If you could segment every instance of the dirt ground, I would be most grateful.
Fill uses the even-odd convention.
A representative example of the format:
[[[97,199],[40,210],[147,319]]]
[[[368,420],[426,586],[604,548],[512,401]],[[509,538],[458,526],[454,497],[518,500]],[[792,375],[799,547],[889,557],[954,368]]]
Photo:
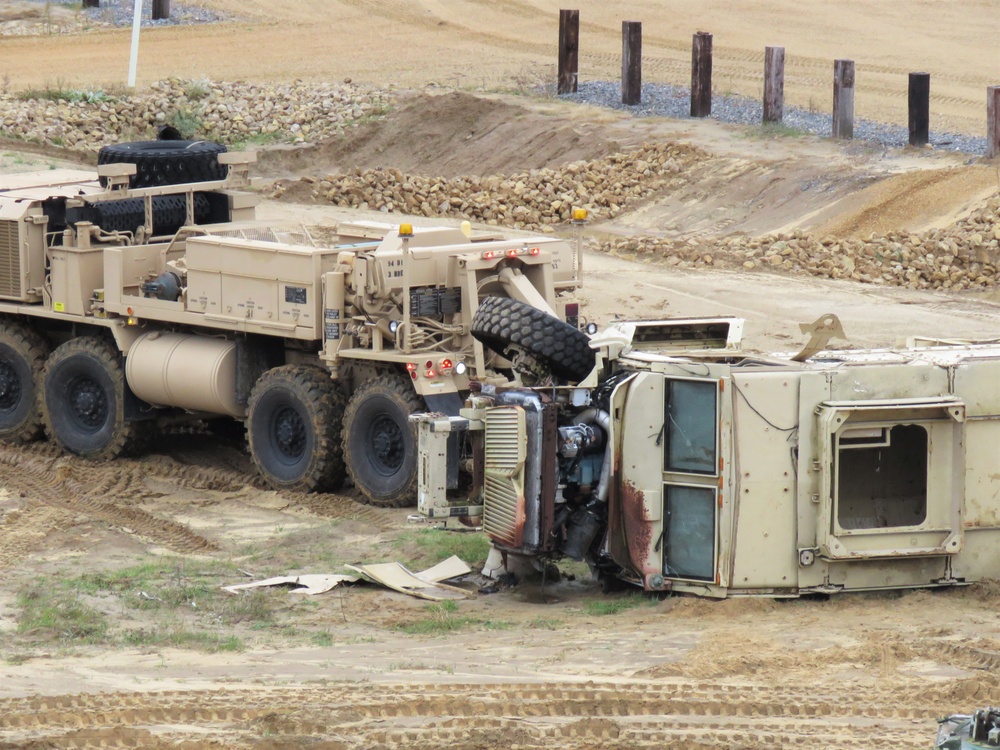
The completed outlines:
[[[274,493],[258,481],[239,439],[194,428],[159,436],[137,457],[97,465],[61,455],[46,443],[0,450],[0,748],[496,748],[922,748],[931,745],[938,716],[1000,702],[999,587],[991,581],[955,590],[845,595],[824,601],[658,599],[598,589],[581,566],[564,566],[562,580],[532,581],[446,607],[359,585],[311,598],[279,589],[231,598],[218,587],[269,575],[338,572],[345,563],[400,560],[417,569],[455,553],[475,565],[487,552],[480,535],[439,532],[406,522],[408,511],[382,511],[360,504],[354,495]],[[657,138],[692,143],[712,154],[680,188],[587,231],[593,236],[648,233],[680,237],[801,227],[842,236],[947,225],[998,190],[997,166],[924,151],[891,152],[809,138],[761,138],[751,130],[706,123],[637,121],[549,100],[443,92],[406,100],[386,119],[329,144],[262,151],[258,172],[267,181],[380,165],[435,175],[516,171],[596,156]],[[555,4],[544,2],[329,0],[318,3],[217,0],[207,4],[249,19],[230,26],[158,30],[147,35],[161,71],[142,70],[147,80],[169,74],[226,77],[352,76],[413,86],[457,76],[548,74]],[[736,89],[752,93],[763,43],[787,43],[791,69],[824,71],[828,58],[853,55],[877,69],[886,90],[865,105],[891,116],[896,105],[888,83],[925,64],[950,91],[947,117],[976,133],[981,88],[989,82],[988,2],[839,3],[769,3],[681,2],[581,5],[595,49],[582,55],[588,69],[612,71],[618,20],[633,13],[646,22],[648,56],[665,78],[682,78],[689,31],[709,27]],[[689,271],[588,252],[582,293],[585,315],[601,323],[620,317],[733,314],[747,317],[747,346],[764,351],[795,348],[801,341],[798,324],[835,311],[855,346],[889,345],[905,334],[990,338],[1000,333],[1000,298],[994,293],[921,292],[779,274]],[[60,40],[44,37],[0,41],[0,66],[18,87],[61,76],[102,82],[114,76],[124,43],[120,34],[105,32]],[[320,237],[339,220],[387,216],[265,199],[258,213],[265,220],[302,222]],[[47,170],[67,154],[0,148],[0,171]],[[271,51],[259,68],[223,50],[249,43]],[[330,39],[371,39],[359,53]],[[90,65],[72,68],[70,48]],[[890,34],[905,18],[911,35]],[[962,29],[969,43],[951,44]]]
[[[833,59],[855,59],[857,66],[856,113],[859,117],[906,125],[908,72],[924,71],[932,73],[931,128],[985,134],[985,87],[1000,83],[1000,57],[995,44],[1000,26],[995,0],[846,0],[834,4],[823,0],[674,0],[670,2],[583,0],[572,5],[581,13],[580,78],[614,80],[620,75],[621,21],[643,21],[643,80],[684,84],[690,81],[690,36],[700,29],[714,33],[714,84],[717,91],[759,96],[762,90],[764,46],[777,45],[786,47],[786,97],[789,104],[828,111],[832,100]],[[158,28],[143,32],[138,79],[141,85],[167,76],[208,77],[220,80],[352,79],[382,85],[421,87],[430,82],[465,89],[524,89],[554,82],[560,1],[552,0],[322,0],[194,0],[189,3],[229,14],[235,24]],[[120,84],[127,78],[130,38],[128,30],[105,30],[69,39],[55,35],[5,38],[0,46],[0,76],[15,90],[60,82],[70,86]]]

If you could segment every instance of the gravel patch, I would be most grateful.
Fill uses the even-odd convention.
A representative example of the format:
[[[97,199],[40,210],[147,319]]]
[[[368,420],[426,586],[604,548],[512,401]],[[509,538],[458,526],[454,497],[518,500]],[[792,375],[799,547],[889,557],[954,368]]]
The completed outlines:
[[[222,22],[229,19],[222,15],[202,7],[193,2],[185,2],[170,1],[170,18],[153,21],[151,17],[152,7],[150,0],[142,0],[142,27],[152,27]],[[82,24],[97,27],[114,27],[131,26],[133,21],[133,0],[101,0],[100,8],[81,8],[79,20]],[[48,4],[75,9],[80,8],[80,0],[48,0]],[[28,0],[28,2],[43,6],[47,5],[47,0]]]
[[[660,84],[647,84],[642,87],[642,104],[629,106],[621,104],[621,87],[619,82],[580,82],[577,93],[559,96],[564,99],[627,112],[637,117],[667,117],[677,119],[690,119],[690,88]],[[745,125],[758,125],[762,123],[763,108],[761,102],[747,97],[713,95],[711,119],[725,123]],[[855,118],[853,139],[876,143],[889,148],[900,148],[908,145],[908,128]],[[832,115],[785,106],[784,127],[827,138],[832,130]],[[930,144],[936,149],[982,156],[986,151],[986,139],[982,137],[931,131]]]

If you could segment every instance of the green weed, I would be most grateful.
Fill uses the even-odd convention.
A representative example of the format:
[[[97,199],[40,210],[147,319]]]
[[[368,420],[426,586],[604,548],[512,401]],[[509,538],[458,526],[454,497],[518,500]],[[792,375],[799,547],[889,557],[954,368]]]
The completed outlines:
[[[210,84],[206,81],[189,81],[185,87],[184,92],[185,96],[190,100],[195,101],[205,98],[211,93]]]
[[[85,603],[80,596],[60,590],[45,579],[38,579],[33,585],[20,593],[16,599],[20,610],[17,622],[17,632],[38,642],[62,642],[74,645],[104,643],[107,637],[108,624],[103,614]]]
[[[761,139],[798,138],[807,135],[806,131],[780,122],[778,123],[764,123],[747,128],[743,136],[750,139]]]
[[[332,646],[334,641],[332,633],[329,631],[321,631],[312,634],[311,639],[314,645],[321,647],[328,647]]]
[[[194,138],[202,132],[203,125],[200,113],[189,107],[180,107],[172,113],[168,119],[168,124],[176,128],[184,138]]]
[[[422,565],[433,565],[455,554],[470,565],[485,561],[491,544],[485,534],[478,532],[451,531],[430,528],[404,532],[391,543],[395,550],[417,546],[417,556],[407,560],[407,566],[413,569]]]
[[[515,627],[515,622],[500,620],[482,619],[458,614],[458,604],[453,601],[444,601],[439,603],[428,605],[426,609],[430,617],[398,627],[403,632],[413,635],[437,635],[458,630],[469,627],[478,627],[490,630],[507,630]]]
[[[209,653],[224,652],[236,652],[245,650],[245,644],[235,635],[221,635],[205,632],[187,630],[179,627],[171,628],[159,628],[149,629],[132,629],[124,631],[118,641],[125,646],[140,648],[169,647],[201,651]]]
[[[112,101],[115,97],[100,89],[73,89],[58,83],[54,86],[37,89],[28,89],[19,93],[18,98],[23,101],[40,100],[57,102],[61,101],[74,103],[79,102],[84,102],[92,104]]]
[[[638,594],[630,594],[619,598],[593,601],[586,603],[585,610],[588,615],[597,616],[615,615],[644,605],[651,606],[656,604],[657,600]]]

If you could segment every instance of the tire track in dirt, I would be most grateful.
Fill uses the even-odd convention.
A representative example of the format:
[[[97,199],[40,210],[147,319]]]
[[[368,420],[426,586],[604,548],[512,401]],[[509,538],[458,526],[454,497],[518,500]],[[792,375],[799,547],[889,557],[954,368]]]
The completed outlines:
[[[150,489],[147,480],[155,478],[189,491],[209,491],[244,494],[241,501],[254,505],[253,493],[246,495],[247,487],[258,493],[271,492],[256,475],[247,456],[225,444],[202,443],[194,447],[138,458],[123,458],[110,463],[94,463],[63,454],[50,443],[35,443],[24,446],[0,446],[0,483],[54,508],[81,513],[180,553],[202,553],[219,550],[218,545],[184,525],[134,506],[145,499],[153,499],[163,494]],[[282,492],[281,496],[291,504],[319,517],[352,519],[369,523],[383,531],[396,527],[396,521],[385,511],[337,494]],[[11,537],[11,561],[22,558],[30,549]],[[34,538],[30,532],[24,539]]]
[[[68,457],[50,457],[46,455],[32,456],[29,451],[10,446],[0,446],[0,481],[49,506],[86,515],[181,553],[193,553],[217,550],[217,546],[184,525],[159,517],[127,504],[134,500],[137,481],[134,475],[120,472],[116,464],[90,464]]]
[[[44,542],[49,533],[56,530],[63,530],[72,526],[72,514],[58,508],[47,506],[35,501],[29,501],[21,508],[7,514],[5,521],[0,527],[0,571],[10,568],[44,546]]]
[[[898,691],[846,687],[818,698],[803,690],[762,684],[728,685],[706,683],[670,684],[643,682],[620,685],[615,683],[461,684],[332,685],[314,688],[225,689],[187,692],[90,694],[0,700],[0,742],[43,736],[60,744],[84,736],[98,737],[101,747],[133,746],[139,735],[114,731],[125,726],[140,734],[147,727],[169,728],[171,740],[180,742],[213,733],[229,741],[260,735],[262,728],[272,737],[351,737],[350,747],[436,747],[467,742],[471,735],[498,739],[513,732],[524,747],[578,747],[577,740],[608,741],[634,747],[661,747],[668,743],[696,742],[707,747],[732,747],[753,736],[770,748],[810,746],[900,748],[923,747],[940,707],[904,700]]]

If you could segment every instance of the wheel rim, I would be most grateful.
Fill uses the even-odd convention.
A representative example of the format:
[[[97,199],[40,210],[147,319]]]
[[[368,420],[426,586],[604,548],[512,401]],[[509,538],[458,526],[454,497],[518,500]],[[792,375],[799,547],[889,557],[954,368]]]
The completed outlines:
[[[20,402],[22,390],[21,384],[21,380],[12,364],[7,361],[0,361],[0,410],[8,411],[14,408]]]
[[[405,445],[403,432],[399,424],[388,415],[383,414],[376,417],[368,427],[366,443],[373,467],[381,474],[385,476],[394,474],[403,463],[405,456]]]
[[[295,462],[302,457],[305,452],[307,439],[306,425],[301,416],[296,410],[289,406],[283,406],[275,412],[271,425],[271,441],[273,446],[282,458],[289,463]]]
[[[102,426],[106,423],[109,413],[108,401],[104,390],[98,382],[86,377],[78,377],[69,386],[69,405],[70,413],[75,421],[83,427],[94,430]]]

